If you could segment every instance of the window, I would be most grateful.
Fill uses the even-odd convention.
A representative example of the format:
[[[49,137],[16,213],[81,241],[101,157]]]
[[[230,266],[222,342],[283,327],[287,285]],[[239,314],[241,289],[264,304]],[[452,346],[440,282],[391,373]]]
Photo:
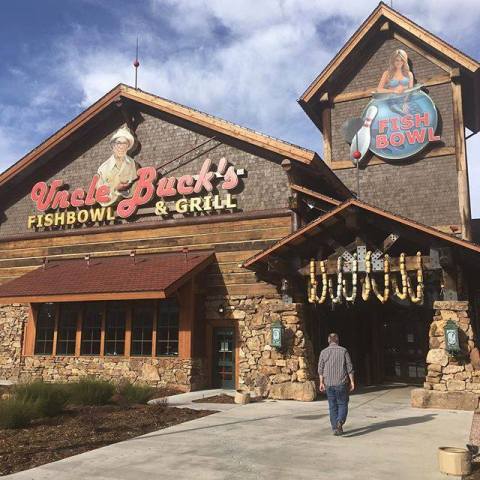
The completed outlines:
[[[55,325],[55,304],[42,304],[39,309],[36,324],[36,335],[34,351],[35,354],[44,355],[51,355],[53,352],[53,340]]]
[[[154,314],[154,303],[146,304],[139,303],[134,306],[132,318],[131,351],[131,355],[140,355],[147,356],[152,355],[152,338]]]
[[[179,311],[177,303],[175,301],[167,300],[159,302],[159,310],[157,324],[157,340],[156,351],[157,355],[178,355],[179,320]]]
[[[126,306],[124,303],[119,302],[115,302],[109,305],[108,303],[105,326],[105,355],[124,355],[125,341],[126,313],[127,313]]]
[[[57,344],[56,351],[56,355],[74,355],[75,353],[77,324],[79,312],[77,304],[62,304],[60,307],[60,316],[58,324]]]
[[[102,303],[87,303],[85,307],[82,326],[81,349],[81,355],[99,355],[100,353],[102,320],[103,316],[104,306]]]
[[[110,356],[176,356],[179,352],[179,307],[174,300],[140,300],[138,301],[74,302],[57,304],[49,303],[39,304],[34,326],[27,328],[35,328],[35,341],[33,346],[29,341],[26,355],[61,355]]]

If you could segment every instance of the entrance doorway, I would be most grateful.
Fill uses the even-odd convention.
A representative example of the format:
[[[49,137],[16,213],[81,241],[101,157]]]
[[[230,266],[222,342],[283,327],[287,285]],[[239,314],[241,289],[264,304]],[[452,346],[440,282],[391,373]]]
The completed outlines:
[[[212,378],[214,388],[220,388],[231,389],[235,388],[235,372],[234,327],[219,327],[214,329],[213,336],[213,373]]]
[[[387,382],[405,382],[415,384],[423,384],[426,372],[426,356],[428,352],[428,330],[433,314],[432,310],[412,305],[403,306],[391,302],[384,304],[362,303],[349,307],[342,305],[332,310],[328,307],[312,308],[310,326],[312,342],[317,359],[321,350],[327,346],[327,337],[330,332],[339,333],[340,344],[349,350],[354,366],[357,385],[372,385]]]

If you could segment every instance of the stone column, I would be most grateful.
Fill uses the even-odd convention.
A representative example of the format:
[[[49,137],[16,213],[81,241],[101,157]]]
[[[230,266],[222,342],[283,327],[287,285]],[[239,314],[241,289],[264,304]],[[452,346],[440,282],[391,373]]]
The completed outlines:
[[[421,407],[473,410],[477,408],[480,391],[480,370],[475,370],[470,359],[472,352],[475,347],[473,332],[468,312],[469,306],[468,301],[438,301],[434,303],[435,314],[429,330],[429,345],[430,349],[427,356],[427,374],[423,388],[412,391],[412,406]],[[461,353],[456,356],[449,355],[445,348],[445,325],[450,319],[458,325]]]
[[[237,326],[240,337],[239,360],[239,389],[257,396],[305,401],[313,401],[316,396],[313,350],[305,328],[304,313],[304,305],[300,303],[284,303],[279,295],[267,295],[250,297],[239,295],[216,297],[208,297],[206,304],[206,320],[218,318],[218,305],[222,304],[225,309],[223,318],[232,320]],[[271,325],[276,322],[281,322],[285,330],[285,347],[279,350],[271,346]]]
[[[8,380],[17,381],[21,372],[21,359],[23,334],[28,318],[29,310],[27,305],[19,304],[12,304],[8,305],[0,305],[0,380]]]

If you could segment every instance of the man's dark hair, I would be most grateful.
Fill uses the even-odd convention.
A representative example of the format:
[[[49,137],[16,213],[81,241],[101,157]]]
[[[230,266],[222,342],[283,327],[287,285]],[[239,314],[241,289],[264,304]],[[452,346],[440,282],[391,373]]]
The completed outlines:
[[[339,342],[339,337],[337,333],[330,333],[328,336],[328,343],[334,343],[338,344]]]

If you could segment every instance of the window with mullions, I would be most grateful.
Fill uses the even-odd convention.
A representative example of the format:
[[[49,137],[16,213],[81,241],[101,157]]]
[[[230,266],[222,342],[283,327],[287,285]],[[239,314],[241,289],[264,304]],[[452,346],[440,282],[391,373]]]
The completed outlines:
[[[159,307],[157,323],[157,336],[156,355],[178,355],[179,320],[179,310],[176,301],[166,300],[159,302]]]
[[[62,304],[60,307],[60,314],[58,324],[56,355],[74,355],[75,353],[76,336],[78,316],[79,315],[78,306],[75,304]]]
[[[132,318],[131,343],[131,355],[148,356],[152,354],[152,338],[154,314],[154,304],[138,304],[133,307]]]
[[[104,307],[102,303],[87,303],[85,307],[83,319],[81,343],[81,355],[100,355],[101,335],[101,330]]]
[[[127,311],[125,305],[121,303],[114,303],[107,306],[107,310],[105,324],[105,355],[123,355],[125,347],[125,338],[126,316]]]
[[[41,355],[51,355],[53,352],[53,340],[55,325],[55,304],[42,304],[39,308],[36,323],[36,333],[34,353]]]

